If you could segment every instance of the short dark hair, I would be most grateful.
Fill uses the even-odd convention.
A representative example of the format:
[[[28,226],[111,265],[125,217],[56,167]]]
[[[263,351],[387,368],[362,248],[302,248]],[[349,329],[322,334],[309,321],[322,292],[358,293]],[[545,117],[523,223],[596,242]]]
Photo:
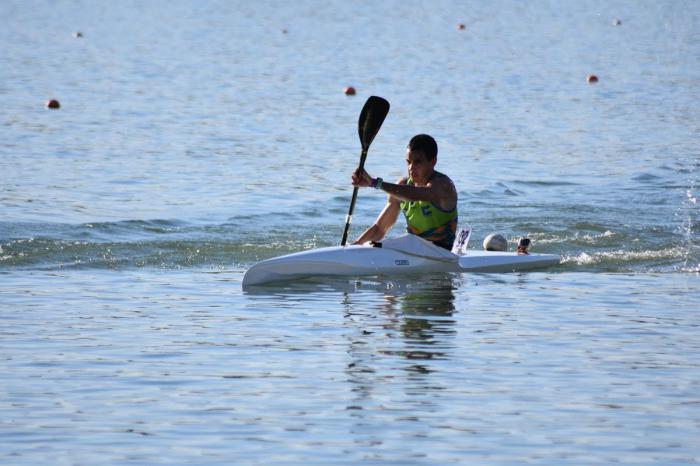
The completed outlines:
[[[418,134],[411,139],[408,144],[408,149],[411,151],[419,151],[424,153],[428,160],[432,160],[437,157],[438,149],[437,144],[433,137],[429,135],[425,134]]]

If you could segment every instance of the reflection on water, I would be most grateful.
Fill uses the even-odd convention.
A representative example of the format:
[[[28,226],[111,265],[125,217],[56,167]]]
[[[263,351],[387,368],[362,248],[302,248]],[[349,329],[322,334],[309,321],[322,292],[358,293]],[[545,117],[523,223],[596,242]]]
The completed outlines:
[[[449,338],[455,336],[454,321],[452,317],[455,310],[454,303],[454,286],[451,278],[446,277],[441,279],[428,282],[428,286],[422,286],[414,288],[400,298],[401,319],[400,330],[406,345],[406,350],[398,353],[410,360],[427,360],[435,358],[449,358]],[[426,374],[431,371],[427,366],[415,362],[409,369]]]
[[[3,351],[8,355],[1,381],[7,395],[0,446],[12,464],[70,463],[78,455],[91,464],[123,464],[125,450],[138,452],[132,462],[155,464],[176,441],[183,452],[178,464],[358,464],[368,461],[396,464],[564,464],[610,464],[623,455],[626,464],[645,464],[652,454],[659,464],[680,464],[697,453],[697,430],[689,421],[697,418],[697,278],[680,275],[661,282],[658,277],[547,274],[438,276],[423,279],[301,282],[241,295],[240,278],[218,273],[69,273],[2,277],[0,296],[13,307],[3,317]],[[212,451],[221,451],[226,458],[205,458]],[[89,314],[80,303],[96,303]],[[95,449],[95,444],[118,446]]]
[[[360,420],[366,416],[360,412],[368,408],[397,409],[396,402],[386,403],[383,393],[389,385],[404,394],[399,403],[409,408],[420,405],[422,410],[428,409],[432,402],[427,399],[432,391],[446,389],[439,381],[431,380],[431,375],[438,369],[431,363],[436,360],[448,360],[452,358],[452,341],[456,336],[455,322],[454,285],[452,277],[446,275],[427,280],[407,280],[384,282],[354,282],[355,290],[343,292],[343,303],[346,307],[345,320],[354,331],[348,334],[347,349],[349,360],[345,371],[353,396],[348,402],[347,409],[359,412],[352,414]],[[356,293],[364,294],[368,289],[375,291],[375,311],[357,307]]]

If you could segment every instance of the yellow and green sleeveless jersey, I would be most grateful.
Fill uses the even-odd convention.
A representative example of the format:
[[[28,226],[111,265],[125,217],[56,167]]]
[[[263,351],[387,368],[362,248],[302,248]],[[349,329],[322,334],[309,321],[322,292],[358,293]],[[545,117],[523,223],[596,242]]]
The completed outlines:
[[[407,223],[407,231],[446,249],[451,249],[454,241],[457,228],[458,218],[457,208],[447,211],[430,202],[424,201],[401,201],[400,206]],[[433,177],[446,176],[437,171]],[[413,185],[412,179],[408,179],[407,185]]]

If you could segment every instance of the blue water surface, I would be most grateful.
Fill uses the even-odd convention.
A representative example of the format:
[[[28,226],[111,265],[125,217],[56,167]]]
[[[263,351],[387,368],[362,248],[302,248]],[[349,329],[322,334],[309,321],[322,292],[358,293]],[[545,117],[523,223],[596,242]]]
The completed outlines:
[[[0,213],[0,461],[4,464],[552,464],[697,464],[700,460],[699,278],[700,2],[400,1],[365,2],[79,1],[6,0],[0,3]],[[493,231],[506,235],[512,247],[521,236],[533,238],[533,251],[561,254],[561,266],[532,273],[313,279],[250,291],[240,288],[244,271],[257,261],[285,253],[338,244],[351,197],[350,175],[359,161],[358,114],[370,94],[389,99],[392,109],[370,149],[366,169],[388,181],[404,175],[404,146],[415,133],[431,133],[439,143],[438,168],[455,180],[461,225],[473,227],[472,249]],[[361,189],[350,236],[355,237],[371,224],[386,200],[378,191]],[[61,101],[58,111],[44,108],[49,98]],[[344,95],[346,85],[357,88],[356,96]]]

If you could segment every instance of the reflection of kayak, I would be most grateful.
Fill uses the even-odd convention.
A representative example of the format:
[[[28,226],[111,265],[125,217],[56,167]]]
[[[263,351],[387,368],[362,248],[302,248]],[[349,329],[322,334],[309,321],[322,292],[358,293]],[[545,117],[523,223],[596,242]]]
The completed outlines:
[[[247,271],[243,279],[243,286],[259,285],[274,282],[312,276],[361,276],[384,275],[393,276],[413,273],[436,272],[511,272],[551,266],[559,264],[560,256],[553,254],[532,254],[520,255],[514,252],[500,252],[469,250],[463,255],[457,255],[411,234],[384,241],[381,245],[360,245],[328,247],[295,253],[265,260],[254,265]]]

